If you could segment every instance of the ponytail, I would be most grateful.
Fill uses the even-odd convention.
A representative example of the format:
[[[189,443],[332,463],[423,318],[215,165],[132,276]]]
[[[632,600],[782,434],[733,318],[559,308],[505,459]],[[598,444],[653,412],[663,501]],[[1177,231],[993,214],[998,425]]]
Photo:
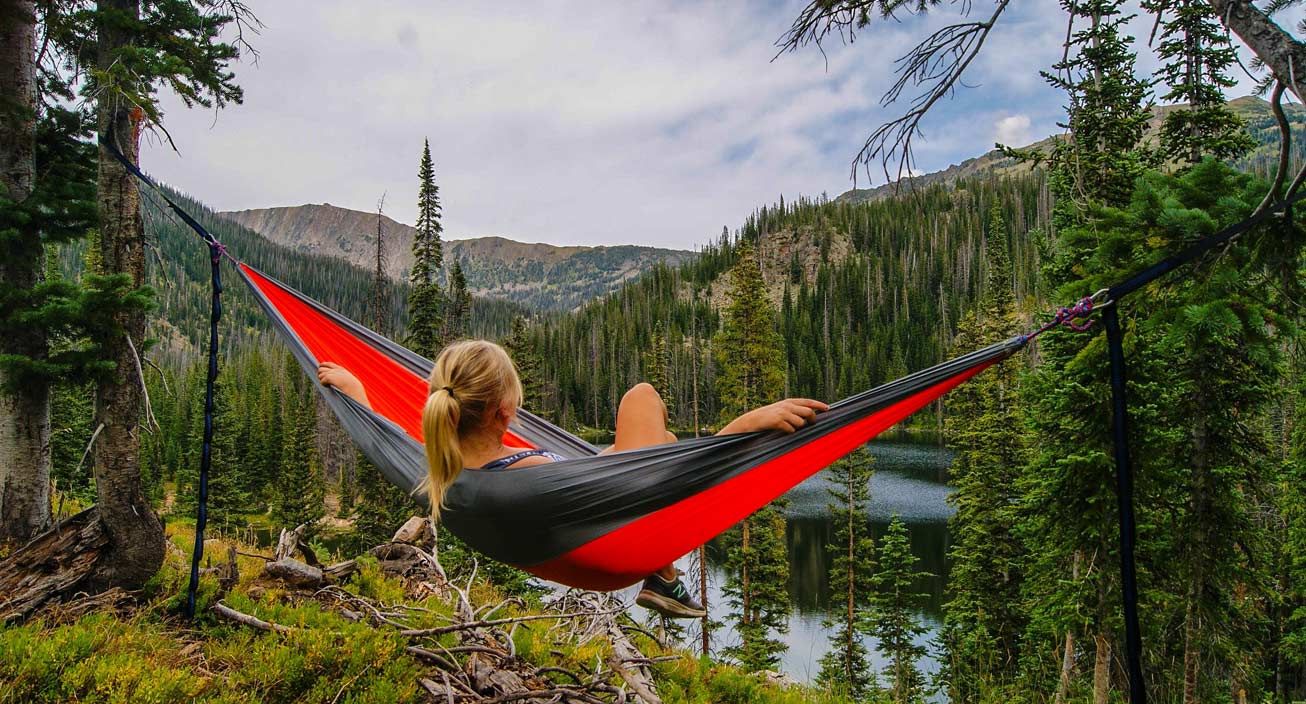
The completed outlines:
[[[449,345],[439,354],[429,378],[430,392],[423,409],[422,426],[428,466],[428,477],[420,488],[426,490],[433,520],[438,522],[446,493],[465,467],[460,439],[481,429],[492,414],[507,402],[519,407],[522,400],[522,388],[515,367],[506,352],[496,344],[481,340],[468,340]]]
[[[438,388],[428,396],[423,410],[422,423],[428,466],[428,478],[424,483],[433,520],[438,522],[445,494],[464,467],[458,432],[460,413],[458,400],[446,388]]]

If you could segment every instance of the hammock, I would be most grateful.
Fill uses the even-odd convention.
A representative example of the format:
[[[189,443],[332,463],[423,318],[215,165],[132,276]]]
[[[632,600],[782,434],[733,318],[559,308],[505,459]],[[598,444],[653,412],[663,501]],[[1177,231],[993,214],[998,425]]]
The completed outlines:
[[[1119,514],[1122,599],[1131,703],[1145,704],[1135,562],[1132,464],[1129,451],[1124,348],[1117,303],[1124,297],[1275,217],[1291,214],[1291,205],[1306,199],[1306,190],[1290,191],[1287,197],[1143,269],[1129,278],[1064,308],[1038,329],[929,368],[836,403],[814,423],[792,434],[756,433],[697,439],[601,456],[593,446],[522,410],[504,439],[507,443],[551,450],[569,459],[520,471],[464,471],[449,490],[442,520],[468,543],[493,557],[562,584],[609,591],[631,584],[710,539],[870,439],[989,366],[1013,354],[1034,337],[1058,325],[1084,331],[1095,306],[1102,308],[1110,362],[1113,437]],[[211,250],[212,299],[204,432],[199,475],[196,532],[186,606],[187,617],[194,617],[207,511],[207,479],[211,458],[213,395],[217,371],[222,257],[230,258],[315,384],[317,361],[341,362],[361,379],[376,410],[369,410],[332,388],[316,385],[349,434],[386,478],[425,504],[418,487],[425,470],[419,419],[432,363],[229,256],[224,246],[121,153],[109,138],[100,142],[124,168],[161,195],[168,207],[202,238]]]
[[[493,558],[562,584],[597,590],[612,590],[632,584],[709,540],[954,387],[1021,348],[1027,337],[1018,336],[878,387],[835,404],[810,425],[794,433],[765,432],[701,438],[600,456],[596,447],[523,410],[505,437],[506,444],[550,450],[565,457],[564,461],[519,470],[462,472],[447,494],[441,522],[470,545]],[[425,492],[416,491],[427,471],[420,424],[431,362],[245,264],[237,263],[238,270],[306,372],[314,379],[319,362],[336,362],[353,372],[363,384],[373,409],[368,409],[332,387],[316,386],[351,437],[386,479],[425,504]]]

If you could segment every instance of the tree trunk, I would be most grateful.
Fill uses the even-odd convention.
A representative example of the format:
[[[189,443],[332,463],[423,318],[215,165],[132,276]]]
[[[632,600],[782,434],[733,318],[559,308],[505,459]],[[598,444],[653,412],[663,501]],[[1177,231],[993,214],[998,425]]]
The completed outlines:
[[[1198,622],[1198,602],[1204,591],[1204,564],[1210,558],[1205,523],[1210,512],[1208,484],[1210,472],[1209,440],[1206,425],[1206,419],[1211,407],[1205,390],[1199,384],[1195,399],[1197,411],[1194,415],[1192,463],[1193,484],[1189,510],[1194,519],[1193,530],[1186,543],[1189,574],[1186,598],[1184,624],[1183,679],[1183,704],[1196,704],[1199,675],[1201,626]]]
[[[1103,633],[1099,633],[1094,635],[1095,645],[1095,654],[1093,688],[1093,698],[1094,704],[1108,704],[1110,687],[1111,645],[1109,636]]]
[[[1184,38],[1186,50],[1185,63],[1186,76],[1190,93],[1189,111],[1197,111],[1196,96],[1197,84],[1201,78],[1197,39],[1193,36],[1191,31],[1185,30]],[[1189,134],[1191,142],[1189,157],[1190,162],[1194,164],[1199,163],[1202,157],[1200,146],[1200,128],[1197,120],[1190,120],[1189,127]]]
[[[742,622],[746,624],[752,621],[751,605],[750,560],[749,552],[750,542],[750,519],[745,519],[742,524],[742,544],[741,605]]]
[[[1199,655],[1197,640],[1195,597],[1190,588],[1185,611],[1184,637],[1183,672],[1183,704],[1197,704],[1197,695]]]
[[[1060,675],[1057,689],[1054,700],[1055,704],[1065,704],[1069,693],[1069,688],[1073,677],[1075,657],[1075,640],[1073,631],[1068,630],[1065,636]],[[1081,555],[1080,551],[1075,551],[1072,563],[1072,582],[1078,582],[1079,578]]]
[[[1058,685],[1054,699],[1054,704],[1065,704],[1074,670],[1074,653],[1075,643],[1073,631],[1067,631],[1064,638],[1062,658]]]
[[[25,382],[21,388],[0,392],[0,542],[24,543],[50,526],[50,395],[48,382]],[[35,3],[31,0],[3,0],[0,4],[0,105],[5,112],[0,122],[0,197],[18,203],[27,199],[34,188],[35,117],[36,113],[35,28]],[[6,286],[30,290],[43,280],[44,250],[37,228],[23,225],[0,253],[0,281]],[[42,359],[47,355],[47,341],[43,330],[37,325],[0,337],[0,354]],[[0,385],[7,381],[0,371]]]
[[[1296,40],[1249,0],[1208,0],[1224,25],[1241,39],[1257,57],[1261,59],[1277,79],[1290,89],[1301,101],[1306,98],[1306,46]]]
[[[118,314],[125,336],[103,341],[106,355],[117,369],[97,387],[95,421],[104,427],[94,449],[98,509],[109,538],[109,546],[92,580],[94,586],[136,587],[144,583],[161,566],[165,547],[162,527],[144,495],[139,463],[139,422],[144,408],[136,354],[144,337],[145,319],[142,310]],[[144,242],[139,195],[134,178],[103,148],[99,150],[97,203],[100,225],[102,263],[107,274],[127,273],[136,287],[144,283]],[[98,126],[101,133],[109,136],[128,159],[136,162],[139,152],[138,124],[129,106],[116,91],[104,91],[98,101]],[[104,70],[113,62],[117,50],[131,43],[131,34],[111,25],[99,29],[97,64]],[[117,12],[132,18],[139,18],[139,0],[101,0],[99,10]]]
[[[854,657],[853,648],[856,641],[857,623],[855,607],[856,585],[855,555],[856,539],[854,529],[857,504],[855,500],[853,482],[849,481],[846,488],[846,503],[848,510],[846,517],[846,528],[848,535],[847,551],[846,556],[848,560],[845,573],[846,583],[845,599],[846,603],[845,621],[846,637],[844,642],[845,656],[845,670],[848,683],[854,682]]]
[[[0,563],[0,626],[25,621],[48,603],[82,590],[81,581],[96,568],[95,564],[107,539],[97,512],[93,507],[63,521],[25,544]]]

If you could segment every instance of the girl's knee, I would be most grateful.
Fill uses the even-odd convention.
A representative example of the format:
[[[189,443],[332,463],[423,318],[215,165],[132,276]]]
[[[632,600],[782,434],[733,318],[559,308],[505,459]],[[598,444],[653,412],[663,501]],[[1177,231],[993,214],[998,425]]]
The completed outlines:
[[[652,385],[646,382],[641,382],[627,391],[622,400],[623,405],[629,402],[656,404],[660,406],[663,402],[659,393]]]

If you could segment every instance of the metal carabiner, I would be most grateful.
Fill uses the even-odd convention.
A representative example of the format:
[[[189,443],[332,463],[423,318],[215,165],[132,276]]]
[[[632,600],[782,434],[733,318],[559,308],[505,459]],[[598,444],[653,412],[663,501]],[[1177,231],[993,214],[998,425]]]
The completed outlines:
[[[1088,297],[1094,308],[1095,309],[1104,308],[1114,304],[1116,302],[1109,298],[1110,288],[1102,288],[1097,291]]]

